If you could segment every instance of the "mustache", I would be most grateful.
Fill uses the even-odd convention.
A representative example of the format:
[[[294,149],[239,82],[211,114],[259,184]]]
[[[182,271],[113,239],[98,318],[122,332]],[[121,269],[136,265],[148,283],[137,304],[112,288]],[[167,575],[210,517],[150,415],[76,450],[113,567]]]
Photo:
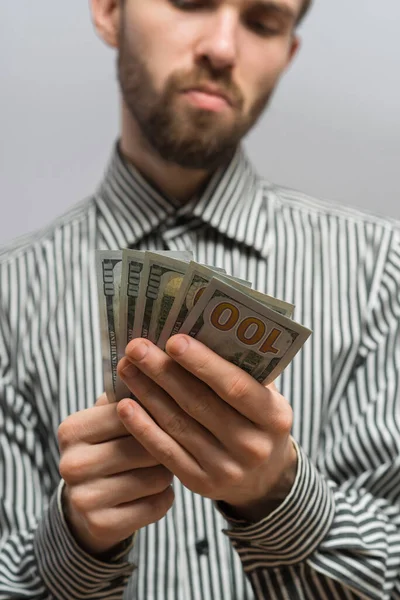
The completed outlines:
[[[234,108],[242,109],[244,102],[244,98],[238,85],[234,82],[229,74],[223,73],[216,74],[204,69],[198,69],[189,73],[176,73],[171,79],[171,84],[175,91],[183,92],[189,89],[206,87],[210,84],[217,87],[221,94],[227,97]]]

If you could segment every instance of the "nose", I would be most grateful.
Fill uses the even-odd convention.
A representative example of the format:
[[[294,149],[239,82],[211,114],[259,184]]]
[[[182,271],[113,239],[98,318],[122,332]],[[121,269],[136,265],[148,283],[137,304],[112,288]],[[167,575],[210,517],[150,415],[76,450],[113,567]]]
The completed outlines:
[[[215,12],[205,25],[197,45],[196,52],[196,57],[199,62],[207,62],[212,69],[217,70],[222,70],[231,69],[235,64],[237,58],[238,48],[238,27],[237,18],[233,12],[225,9],[221,9]]]

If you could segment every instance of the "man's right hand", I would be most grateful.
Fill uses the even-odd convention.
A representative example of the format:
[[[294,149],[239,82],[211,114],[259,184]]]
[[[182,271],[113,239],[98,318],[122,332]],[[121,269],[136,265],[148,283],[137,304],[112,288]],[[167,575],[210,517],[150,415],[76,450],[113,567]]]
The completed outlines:
[[[66,519],[77,542],[90,554],[101,554],[108,551],[141,528],[162,518],[173,505],[174,495],[171,485],[173,478],[172,473],[159,463],[127,432],[117,414],[117,404],[108,404],[104,393],[97,401],[95,406],[67,417],[61,424],[58,431],[58,438],[61,456],[60,463],[60,473],[66,484],[63,498]]]

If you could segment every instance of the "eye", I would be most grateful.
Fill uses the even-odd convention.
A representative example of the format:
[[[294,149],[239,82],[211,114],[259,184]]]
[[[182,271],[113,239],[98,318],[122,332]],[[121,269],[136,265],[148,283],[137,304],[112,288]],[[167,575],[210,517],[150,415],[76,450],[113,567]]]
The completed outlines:
[[[247,23],[247,27],[253,31],[257,35],[264,37],[272,36],[277,35],[280,33],[279,29],[266,24],[265,22],[257,20],[248,20]]]
[[[203,7],[208,3],[204,0],[169,0],[170,3],[177,8],[181,9],[182,10],[195,10]]]

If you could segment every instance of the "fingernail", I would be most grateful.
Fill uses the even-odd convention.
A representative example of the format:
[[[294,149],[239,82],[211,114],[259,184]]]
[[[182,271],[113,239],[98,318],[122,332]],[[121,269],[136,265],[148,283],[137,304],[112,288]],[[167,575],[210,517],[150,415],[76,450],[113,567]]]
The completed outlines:
[[[132,416],[135,411],[134,406],[132,402],[127,400],[124,400],[122,406],[120,402],[120,405],[118,409],[118,412],[121,418],[128,418]]]
[[[142,360],[146,355],[148,351],[148,347],[145,343],[141,342],[136,345],[135,344],[131,350],[130,348],[129,355],[133,360],[138,361]]]
[[[123,377],[128,379],[136,377],[139,373],[139,369],[134,365],[130,362],[122,371],[122,373]]]
[[[178,356],[184,353],[188,346],[188,342],[186,338],[182,336],[173,339],[169,342],[168,347],[168,353],[170,353]]]

